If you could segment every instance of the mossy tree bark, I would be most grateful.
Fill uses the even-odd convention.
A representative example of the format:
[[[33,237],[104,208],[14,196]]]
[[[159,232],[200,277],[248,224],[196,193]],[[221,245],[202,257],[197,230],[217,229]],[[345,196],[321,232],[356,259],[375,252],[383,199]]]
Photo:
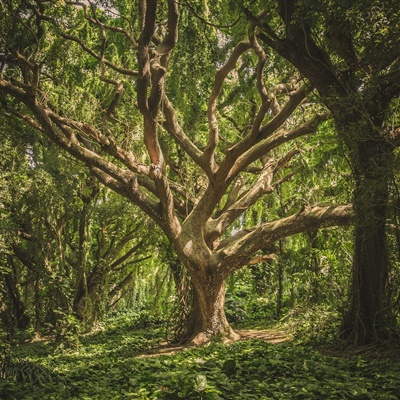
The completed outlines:
[[[379,338],[384,338],[386,334],[385,330],[390,327],[393,321],[390,310],[387,292],[388,259],[386,241],[386,218],[389,193],[389,184],[392,168],[391,162],[392,158],[391,146],[385,141],[368,141],[357,144],[358,161],[355,170],[356,186],[353,203],[356,215],[355,226],[355,237],[349,309],[344,317],[342,337],[347,340],[360,344],[368,343]]]

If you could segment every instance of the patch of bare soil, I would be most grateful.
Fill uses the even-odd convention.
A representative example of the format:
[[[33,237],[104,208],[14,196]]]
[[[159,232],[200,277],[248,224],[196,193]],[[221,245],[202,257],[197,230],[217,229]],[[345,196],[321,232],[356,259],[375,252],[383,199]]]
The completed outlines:
[[[266,330],[237,330],[236,332],[240,335],[241,339],[239,340],[252,340],[256,339],[263,340],[270,343],[276,344],[286,342],[292,339],[291,335],[286,332],[282,331]]]
[[[291,335],[287,333],[282,331],[266,330],[236,330],[235,332],[240,335],[240,341],[251,340],[263,340],[270,343],[277,344],[289,341],[292,339]],[[165,341],[159,344],[146,352],[139,356],[139,358],[148,357],[155,357],[163,355],[172,355],[182,350],[195,347],[193,344],[172,344]],[[228,341],[227,344],[232,343],[232,341]]]

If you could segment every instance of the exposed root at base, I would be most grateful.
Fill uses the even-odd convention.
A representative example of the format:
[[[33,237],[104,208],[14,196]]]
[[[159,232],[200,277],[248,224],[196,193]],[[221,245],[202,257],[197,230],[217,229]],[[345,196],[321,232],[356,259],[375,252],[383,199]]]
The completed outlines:
[[[198,346],[205,345],[209,343],[213,340],[219,340],[219,336],[217,335],[211,336],[204,332],[200,332],[200,333],[193,335],[189,340],[187,344],[190,345]],[[221,333],[220,340],[221,342],[226,343],[231,343],[237,341],[241,339],[241,336],[237,333],[231,329],[230,329],[228,333],[222,334]]]
[[[271,343],[277,344],[289,341],[291,340],[291,336],[287,333],[282,331],[254,330],[242,330],[234,331],[232,329],[228,336],[221,338],[221,342],[229,344],[237,341],[254,340],[254,339],[261,340]],[[163,355],[171,355],[188,348],[210,344],[213,339],[204,333],[203,332],[195,335],[184,344],[181,343],[177,344],[171,344],[167,342],[163,342],[159,345],[151,349],[147,352],[139,356],[139,358],[148,357],[155,357]]]
[[[187,344],[196,346],[205,345],[214,340],[218,340],[224,343],[231,343],[241,339],[240,335],[231,328],[229,326],[226,330],[216,334],[211,335],[205,332],[194,333],[188,341]]]

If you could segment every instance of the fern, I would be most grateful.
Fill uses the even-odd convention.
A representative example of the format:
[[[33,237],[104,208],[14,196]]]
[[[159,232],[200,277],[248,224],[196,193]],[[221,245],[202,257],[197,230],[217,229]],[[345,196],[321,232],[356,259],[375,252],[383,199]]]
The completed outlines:
[[[0,379],[6,380],[7,379],[16,381],[22,383],[46,384],[54,381],[53,378],[52,373],[45,368],[31,361],[17,357],[7,350],[4,350],[0,357]]]

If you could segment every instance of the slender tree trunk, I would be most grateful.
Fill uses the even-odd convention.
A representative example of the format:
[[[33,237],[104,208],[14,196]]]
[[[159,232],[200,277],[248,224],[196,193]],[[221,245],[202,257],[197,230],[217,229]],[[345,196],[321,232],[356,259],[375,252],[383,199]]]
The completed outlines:
[[[38,274],[37,273],[34,289],[34,306],[35,314],[34,325],[34,329],[35,335],[39,336],[40,335],[42,323],[41,318],[41,308],[40,293],[40,289],[39,284],[40,278]]]
[[[390,318],[386,293],[388,266],[385,232],[386,215],[388,198],[388,185],[390,174],[390,166],[392,155],[389,147],[385,141],[367,141],[359,143],[357,147],[357,162],[354,166],[356,182],[356,189],[354,195],[354,207],[356,215],[355,242],[352,277],[349,308],[343,319],[342,332],[342,337],[349,342],[361,345],[375,340],[381,337],[388,326]]]
[[[282,313],[283,303],[283,277],[284,269],[282,257],[283,255],[283,242],[281,239],[279,242],[279,252],[280,258],[278,262],[278,286],[277,291],[276,310],[276,314],[277,318],[280,318]]]
[[[17,329],[25,329],[28,327],[30,320],[26,313],[26,308],[23,302],[16,282],[11,275],[5,273],[4,278],[8,294],[9,303],[11,304],[11,310],[13,310],[14,317]]]
[[[130,272],[124,279],[111,290],[109,291],[108,296],[108,302],[106,306],[106,313],[108,313],[123,297],[119,292],[132,282],[133,278],[133,272]]]
[[[196,345],[205,343],[209,341],[211,337],[216,337],[220,336],[232,340],[237,340],[239,337],[230,326],[227,320],[224,309],[225,303],[225,295],[226,279],[213,272],[200,273],[198,274],[192,272],[193,294],[193,302],[191,312],[188,319],[189,333],[189,341]]]
[[[320,263],[319,258],[317,252],[319,248],[317,239],[318,235],[318,231],[317,230],[313,231],[310,231],[308,234],[311,244],[311,255],[310,264],[312,275],[312,286],[311,290],[312,290],[311,294],[309,298],[311,304],[318,304],[320,297],[319,279],[320,273]]]
[[[87,305],[84,300],[87,295],[88,288],[87,287],[87,261],[88,253],[86,249],[88,221],[87,223],[89,211],[89,202],[85,199],[81,199],[84,201],[84,205],[81,211],[79,221],[79,244],[77,258],[77,281],[75,294],[73,302],[73,310],[76,315],[81,321],[85,320],[87,312]]]
[[[86,196],[82,194],[80,197],[83,203],[83,206],[80,212],[78,234],[79,239],[77,257],[77,278],[76,289],[73,304],[73,311],[80,321],[86,321],[90,316],[90,300],[89,298],[87,277],[88,259],[90,255],[87,249],[88,237],[90,229],[90,219],[92,211],[92,206],[99,191],[99,187],[93,177],[88,177],[87,186],[92,188],[90,194]]]

